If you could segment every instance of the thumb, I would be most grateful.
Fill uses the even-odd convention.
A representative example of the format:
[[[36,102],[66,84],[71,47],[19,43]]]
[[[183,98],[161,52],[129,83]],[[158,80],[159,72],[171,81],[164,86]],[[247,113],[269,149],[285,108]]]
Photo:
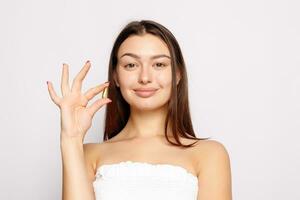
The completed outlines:
[[[93,117],[96,112],[105,104],[109,103],[112,101],[108,98],[104,98],[106,99],[99,99],[95,101],[92,105],[87,108],[87,112]]]

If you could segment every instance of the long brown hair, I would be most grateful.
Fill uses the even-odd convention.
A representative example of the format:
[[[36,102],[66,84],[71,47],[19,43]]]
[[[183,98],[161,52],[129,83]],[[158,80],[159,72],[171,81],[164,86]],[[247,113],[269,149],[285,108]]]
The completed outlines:
[[[185,64],[178,42],[170,31],[165,27],[158,23],[151,20],[143,20],[139,21],[133,21],[127,24],[119,34],[115,41],[110,55],[108,75],[108,80],[110,83],[108,90],[108,97],[113,101],[107,105],[105,115],[105,123],[103,140],[105,141],[117,135],[125,126],[129,118],[130,112],[130,106],[124,99],[114,80],[114,75],[118,61],[117,56],[118,51],[123,41],[132,35],[136,35],[141,36],[147,33],[157,36],[164,41],[167,45],[171,55],[172,81],[171,97],[168,104],[168,111],[165,122],[165,136],[168,142],[173,145],[183,147],[190,147],[196,143],[197,141],[191,144],[187,145],[182,144],[179,139],[179,136],[186,138],[200,140],[206,140],[209,138],[197,138],[194,132],[191,119],[189,107],[187,76]],[[170,141],[167,134],[168,123],[170,123],[173,137],[174,137],[177,143]],[[177,68],[180,72],[181,78],[177,86],[176,84],[176,78],[175,71]]]

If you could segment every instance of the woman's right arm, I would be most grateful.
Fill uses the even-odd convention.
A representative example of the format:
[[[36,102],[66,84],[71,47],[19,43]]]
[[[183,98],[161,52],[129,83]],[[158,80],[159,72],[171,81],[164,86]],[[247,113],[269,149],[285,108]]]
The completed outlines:
[[[90,89],[84,94],[81,93],[82,82],[90,67],[90,62],[87,62],[82,69],[77,75],[73,81],[72,88],[69,87],[69,79],[68,64],[63,64],[63,70],[61,88],[63,97],[58,97],[54,90],[51,82],[48,82],[48,88],[52,101],[60,108],[61,120],[61,133],[60,142],[62,161],[63,175],[62,198],[64,200],[94,200],[95,196],[92,183],[93,171],[91,163],[89,160],[89,152],[87,146],[83,144],[84,138],[92,123],[92,119],[95,113],[104,105],[112,101],[108,98],[97,99],[93,104],[87,107],[88,102],[96,95],[108,87],[109,83],[105,83]]]
[[[95,200],[94,192],[93,187],[88,174],[89,167],[86,162],[86,158],[84,154],[84,149],[82,140],[79,138],[61,138],[61,145],[62,167],[62,175],[63,173],[62,182],[63,182],[62,189],[62,200]]]

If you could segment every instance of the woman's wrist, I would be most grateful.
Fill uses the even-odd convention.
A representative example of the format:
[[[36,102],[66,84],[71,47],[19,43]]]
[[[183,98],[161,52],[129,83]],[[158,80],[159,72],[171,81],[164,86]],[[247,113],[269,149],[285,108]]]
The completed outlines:
[[[74,144],[83,145],[83,141],[84,139],[81,135],[75,136],[69,136],[71,135],[75,135],[73,134],[68,134],[62,131],[61,134],[60,140],[61,146],[63,145],[67,145],[71,144],[70,145]]]

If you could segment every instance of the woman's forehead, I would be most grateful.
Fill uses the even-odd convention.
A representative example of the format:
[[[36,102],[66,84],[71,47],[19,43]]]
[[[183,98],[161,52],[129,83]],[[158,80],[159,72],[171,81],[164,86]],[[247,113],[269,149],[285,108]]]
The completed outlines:
[[[161,55],[165,55],[165,57],[170,57],[170,53],[168,48],[164,41],[162,41],[159,37],[151,35],[152,34],[145,34],[147,35],[139,36],[136,35],[128,37],[121,45],[118,52],[118,58],[120,58],[124,56],[125,55],[129,55],[133,57],[136,56],[136,58],[150,58]]]

